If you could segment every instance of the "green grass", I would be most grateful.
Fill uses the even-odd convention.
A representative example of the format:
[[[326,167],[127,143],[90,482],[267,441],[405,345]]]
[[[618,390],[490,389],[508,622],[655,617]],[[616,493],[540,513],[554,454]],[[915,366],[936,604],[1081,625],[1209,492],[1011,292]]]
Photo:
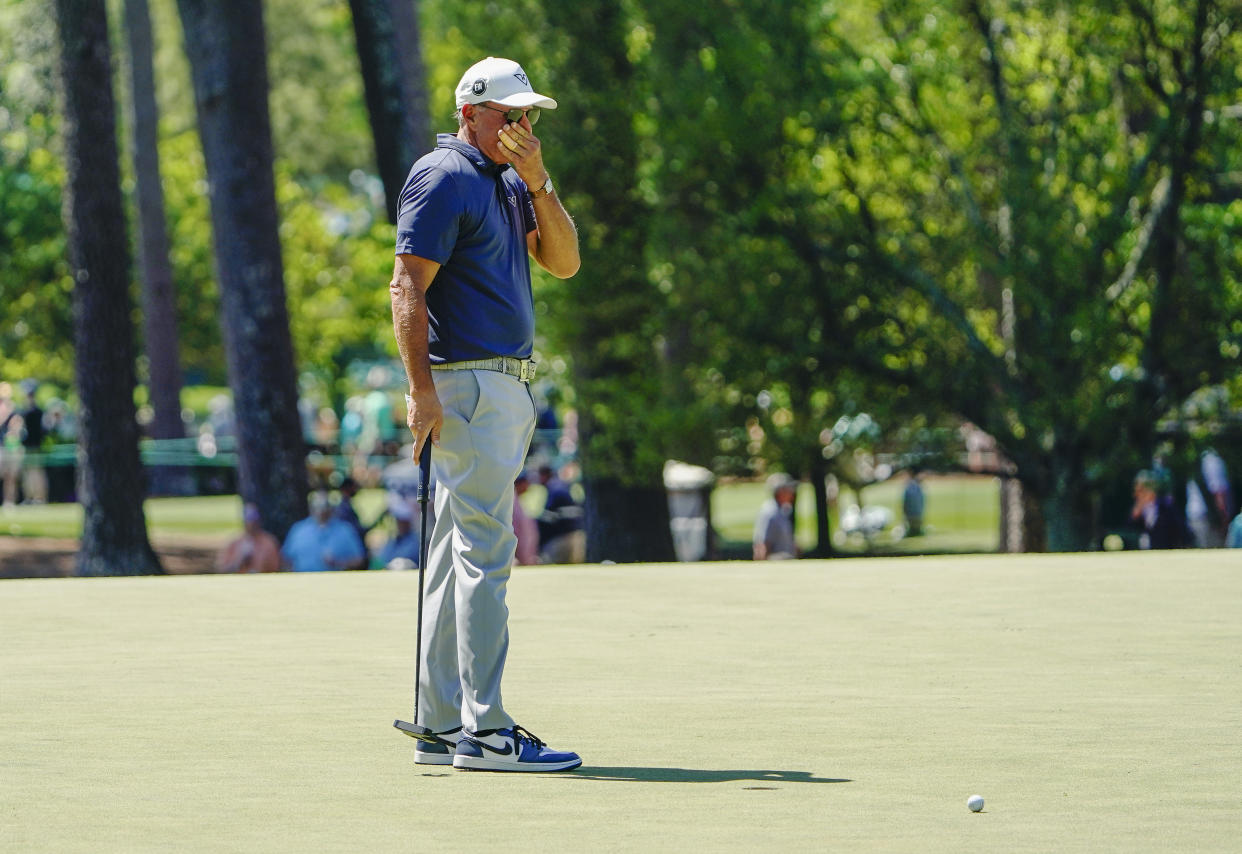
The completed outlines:
[[[228,534],[241,530],[241,500],[236,496],[203,496],[190,498],[162,498],[148,499],[144,505],[149,530],[152,535],[201,534]],[[79,504],[51,504],[47,505],[10,507],[0,511],[0,533],[12,536],[67,537],[80,537],[82,528],[82,510]]]
[[[153,537],[165,537],[183,534],[227,536],[241,531],[241,500],[238,496],[204,496],[188,498],[149,498],[144,505],[149,531]],[[80,538],[82,527],[82,508],[76,504],[53,504],[49,505],[12,507],[0,510],[0,535]],[[385,498],[383,490],[362,490],[354,503],[364,522],[368,523],[383,510]]]
[[[1242,575],[1231,552],[1164,554],[1007,556],[599,567],[518,570],[510,583],[511,647],[505,686],[506,706],[540,736],[583,753],[584,768],[570,774],[515,776],[461,773],[412,765],[413,743],[390,726],[411,707],[414,573],[24,580],[0,582],[0,673],[0,833],[6,851],[106,852],[667,851],[877,851],[966,852],[1233,851],[1242,828],[1238,786]],[[975,792],[988,799],[984,813],[971,814],[964,803]]]
[[[201,385],[197,386],[185,386],[181,392],[181,407],[190,409],[202,418],[210,411],[210,403],[216,396],[224,396],[232,401],[232,394],[229,386],[214,386]]]
[[[834,547],[843,552],[889,554],[953,552],[963,553],[996,551],[999,540],[999,482],[989,477],[949,476],[926,478],[923,483],[926,500],[925,536],[894,540],[887,532],[869,545],[859,538],[834,540]],[[713,494],[712,512],[714,526],[725,540],[747,552],[757,512],[769,493],[762,482],[738,482],[717,488]],[[806,551],[816,543],[814,494],[809,484],[804,483],[798,488],[796,534],[800,546]],[[889,507],[896,522],[902,521],[901,502],[904,479],[900,478],[864,489],[863,499],[866,504]],[[845,489],[838,500],[838,508],[855,503],[855,494]],[[831,530],[839,532],[839,514],[835,508],[830,515]]]
[[[872,553],[985,552],[996,550],[998,535],[998,485],[992,478],[947,477],[926,479],[928,535],[893,542],[885,535],[870,546]],[[189,498],[158,498],[145,501],[149,530],[154,538],[184,534],[228,536],[240,530],[241,502],[237,496],[208,496]],[[767,494],[764,484],[743,482],[722,485],[713,492],[713,522],[723,538],[744,553],[748,553],[754,519]],[[0,511],[0,535],[58,537],[77,537],[81,535],[82,511],[77,504],[8,507]],[[802,548],[810,549],[815,543],[814,498],[810,486],[804,483],[799,489],[797,533]],[[890,482],[869,488],[863,493],[867,503],[889,506],[899,521],[902,482]],[[384,508],[383,490],[363,490],[356,500],[357,511],[367,524]],[[529,514],[537,515],[542,504],[543,488],[535,485],[522,500]],[[861,553],[869,548],[860,540],[836,543],[843,552]],[[846,492],[840,503],[853,503],[853,494]],[[837,530],[836,514],[830,521]]]

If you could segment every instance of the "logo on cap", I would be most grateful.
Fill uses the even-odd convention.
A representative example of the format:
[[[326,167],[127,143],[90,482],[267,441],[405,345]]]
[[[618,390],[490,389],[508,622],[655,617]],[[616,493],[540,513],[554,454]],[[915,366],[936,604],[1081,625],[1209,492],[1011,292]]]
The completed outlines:
[[[515,78],[517,78],[524,86],[529,86],[528,78],[526,76],[523,72],[519,71],[514,73]]]
[[[477,78],[472,85],[472,93],[475,95],[481,95],[486,91],[487,85],[485,78]]]

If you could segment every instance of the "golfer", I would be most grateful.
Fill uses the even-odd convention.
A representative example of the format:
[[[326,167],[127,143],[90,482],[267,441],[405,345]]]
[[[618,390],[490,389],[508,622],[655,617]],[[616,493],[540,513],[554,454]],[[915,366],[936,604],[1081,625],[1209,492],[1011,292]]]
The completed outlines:
[[[514,485],[533,435],[536,411],[527,385],[533,376],[534,315],[529,256],[554,276],[568,279],[581,266],[576,230],[553,186],[534,127],[541,110],[556,109],[556,101],[533,90],[523,69],[512,60],[489,57],[468,68],[456,88],[458,133],[439,135],[436,148],[413,165],[400,199],[394,278],[390,286],[395,335],[409,381],[408,416],[416,461],[425,442],[432,441],[436,521],[429,540],[417,720],[436,734],[437,743],[417,742],[415,762],[478,770],[537,771],[569,770],[582,762],[576,753],[551,749],[513,721],[502,705],[501,684],[508,646],[506,590],[517,543],[512,526]]]

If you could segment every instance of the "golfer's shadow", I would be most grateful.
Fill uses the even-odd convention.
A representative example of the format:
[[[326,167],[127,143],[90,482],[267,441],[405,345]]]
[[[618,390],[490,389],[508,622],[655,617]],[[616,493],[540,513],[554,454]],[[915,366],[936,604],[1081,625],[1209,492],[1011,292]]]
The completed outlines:
[[[850,783],[851,779],[816,777],[813,772],[769,770],[712,770],[657,767],[608,767],[584,765],[576,770],[564,775],[564,779],[579,779],[618,782],[697,783],[752,782],[766,784],[797,783]]]

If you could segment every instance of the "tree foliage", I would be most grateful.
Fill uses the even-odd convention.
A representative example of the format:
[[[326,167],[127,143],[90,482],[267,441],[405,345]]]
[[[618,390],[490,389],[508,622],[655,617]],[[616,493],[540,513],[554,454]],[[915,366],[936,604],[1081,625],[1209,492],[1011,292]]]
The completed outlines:
[[[1236,7],[1213,0],[1112,0],[1094,5],[1035,0],[935,0],[844,2],[725,0],[710,7],[656,0],[600,4],[424,0],[419,5],[433,129],[452,130],[452,90],[462,69],[485,54],[510,55],[562,104],[538,125],[550,169],[583,236],[584,270],[568,283],[535,276],[541,361],[582,415],[584,471],[604,489],[658,491],[662,460],[675,456],[735,474],[780,467],[818,482],[846,464],[829,435],[840,417],[866,413],[887,432],[880,444],[966,418],[996,436],[1037,507],[1043,507],[1052,548],[1088,546],[1099,504],[1150,455],[1206,387],[1225,388],[1225,421],[1240,403],[1242,222],[1240,39]],[[270,0],[265,7],[282,253],[298,365],[340,392],[348,360],[392,354],[383,314],[391,248],[347,0]],[[1,240],[0,371],[70,378],[68,292],[58,214],[63,171],[38,3],[0,9],[0,46],[18,59],[0,69]],[[223,380],[203,162],[194,134],[187,68],[171,0],[152,0],[163,162],[185,369],[190,379]]]
[[[1093,496],[1140,452],[1153,450],[1155,420],[1200,385],[1220,381],[1239,366],[1221,350],[1239,306],[1222,278],[1237,275],[1211,263],[1219,254],[1185,228],[1221,165],[1210,156],[1216,132],[1236,138],[1237,127],[1204,124],[1206,112],[1227,107],[1237,93],[1237,37],[1223,8],[1205,0],[1185,9],[1165,2],[1071,11],[1061,4],[965,2],[948,11],[940,4],[906,4],[869,22],[839,22],[832,40],[852,60],[838,70],[853,85],[843,105],[851,120],[840,132],[821,135],[825,154],[866,232],[863,247],[877,274],[889,318],[923,312],[913,330],[930,348],[893,347],[896,364],[927,353],[917,381],[924,400],[934,397],[995,435],[1045,512],[1050,548],[1082,548],[1090,543]]]
[[[61,189],[65,180],[65,167],[57,139],[60,126],[59,112],[51,94],[55,91],[56,31],[51,4],[7,4],[0,7],[0,55],[7,58],[0,66],[0,377],[11,379],[26,377],[49,378],[64,384],[71,382],[73,360],[71,303],[73,283],[68,271],[63,223],[61,217]]]

